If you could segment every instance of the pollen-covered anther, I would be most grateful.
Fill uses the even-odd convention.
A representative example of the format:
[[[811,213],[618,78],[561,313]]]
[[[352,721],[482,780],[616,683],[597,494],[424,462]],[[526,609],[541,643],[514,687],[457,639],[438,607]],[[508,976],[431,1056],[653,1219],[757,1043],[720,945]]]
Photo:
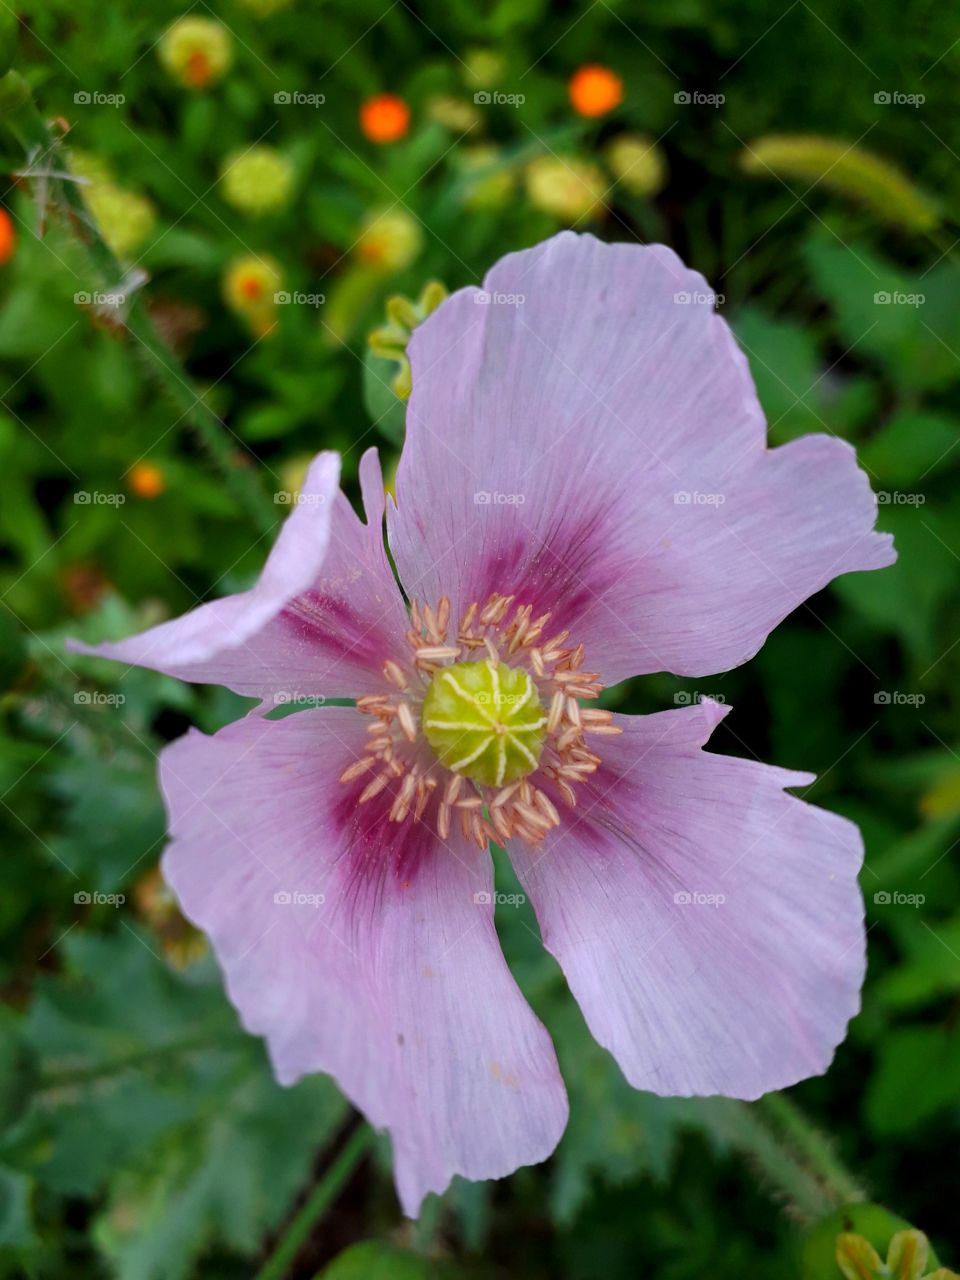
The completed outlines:
[[[365,779],[357,803],[367,803],[390,787],[389,822],[430,819],[443,841],[457,828],[483,850],[491,839],[504,842],[515,837],[536,845],[563,820],[546,787],[570,809],[577,804],[576,786],[600,768],[601,758],[587,747],[586,736],[619,734],[609,711],[579,704],[596,699],[602,691],[598,673],[583,670],[584,645],[569,646],[569,630],[547,635],[549,612],[534,617],[532,605],[517,603],[516,596],[493,594],[484,604],[472,603],[452,630],[450,601],[444,596],[435,607],[412,601],[407,635],[408,661],[387,660],[382,668],[386,691],[359,698],[356,708],[371,718],[366,753],[340,775],[343,783]]]

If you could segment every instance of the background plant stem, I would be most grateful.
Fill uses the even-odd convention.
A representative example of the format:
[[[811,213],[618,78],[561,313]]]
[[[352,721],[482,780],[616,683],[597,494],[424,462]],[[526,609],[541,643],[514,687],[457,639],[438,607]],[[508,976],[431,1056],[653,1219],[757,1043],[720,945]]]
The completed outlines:
[[[371,1147],[373,1140],[373,1131],[364,1123],[355,1130],[302,1207],[287,1226],[270,1257],[253,1280],[282,1280],[302,1246]]]

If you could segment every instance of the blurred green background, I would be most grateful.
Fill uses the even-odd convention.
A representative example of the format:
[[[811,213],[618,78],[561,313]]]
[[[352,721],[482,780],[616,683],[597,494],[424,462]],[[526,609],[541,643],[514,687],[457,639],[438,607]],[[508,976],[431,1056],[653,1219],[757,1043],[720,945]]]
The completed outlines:
[[[554,1158],[498,1184],[457,1184],[413,1226],[399,1216],[385,1143],[350,1168],[327,1212],[313,1211],[303,1247],[290,1249],[289,1227],[351,1138],[349,1109],[326,1078],[283,1090],[273,1084],[260,1043],[241,1034],[204,943],[179,917],[155,869],[164,838],[154,753],[193,722],[210,731],[246,709],[232,694],[65,655],[65,635],[112,639],[252,581],[306,461],[318,448],[342,449],[350,492],[362,448],[379,443],[389,472],[404,427],[396,365],[367,347],[392,295],[476,283],[499,256],[569,225],[614,240],[667,242],[706,276],[749,358],[775,443],[822,430],[855,442],[901,556],[893,569],[844,579],[796,611],[748,667],[697,685],[660,675],[616,691],[623,709],[656,710],[709,693],[735,705],[711,747],[820,774],[810,798],[862,824],[870,961],[863,1008],[828,1075],[790,1093],[866,1193],[927,1232],[946,1263],[960,1261],[955,1208],[960,1106],[960,908],[958,904],[960,563],[960,243],[960,28],[949,6],[879,0],[873,6],[685,0],[548,4],[546,0],[234,0],[214,8],[161,3],[20,0],[2,6],[0,53],[32,86],[47,143],[13,91],[0,95],[4,178],[0,230],[0,801],[4,1013],[0,1026],[0,1275],[143,1279],[316,1275],[356,1241],[381,1240],[404,1254],[362,1251],[333,1262],[335,1276],[774,1278],[796,1275],[802,1230],[837,1201],[815,1152],[800,1153],[774,1112],[717,1102],[680,1103],[630,1091],[607,1054],[594,1046],[527,913],[505,905],[497,921],[516,976],[554,1035],[571,1096],[572,1122]]]

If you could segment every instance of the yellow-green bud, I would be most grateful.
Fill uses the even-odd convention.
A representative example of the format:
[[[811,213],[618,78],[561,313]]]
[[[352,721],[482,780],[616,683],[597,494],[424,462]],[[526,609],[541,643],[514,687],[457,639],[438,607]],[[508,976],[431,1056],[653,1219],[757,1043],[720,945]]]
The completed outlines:
[[[225,161],[221,173],[221,188],[224,199],[235,208],[253,216],[265,215],[285,207],[291,199],[294,185],[294,169],[288,158],[274,148],[256,144],[244,152],[236,154]]]
[[[664,155],[653,139],[645,135],[633,134],[624,134],[613,139],[606,149],[607,162],[618,184],[630,192],[645,197],[653,196],[662,189],[667,177],[667,167]]]
[[[860,202],[882,222],[897,225],[916,232],[928,232],[942,221],[939,208],[931,197],[889,161],[845,140],[808,135],[770,135],[752,142],[741,155],[740,162],[744,171],[762,178],[807,182]]]
[[[505,71],[505,62],[501,55],[490,49],[475,47],[467,51],[464,60],[464,80],[473,89],[489,89],[495,87],[500,81]]]
[[[500,151],[492,145],[479,145],[464,149],[459,158],[460,168],[467,180],[463,202],[471,209],[496,209],[504,207],[511,199],[515,183],[514,173],[510,168],[500,165]]]
[[[533,205],[563,221],[578,221],[595,212],[602,204],[607,185],[602,172],[596,164],[574,157],[556,157],[552,155],[543,155],[531,161],[527,168],[525,178],[528,197]]]
[[[531,676],[525,669],[487,661],[457,663],[439,670],[432,678],[423,702],[422,725],[425,737],[443,766],[484,786],[501,787],[527,775],[537,767],[544,741],[547,719]]]
[[[472,102],[449,95],[440,94],[433,97],[427,103],[426,113],[429,119],[456,133],[462,134],[476,128],[481,122],[480,112]]]
[[[414,329],[443,302],[448,295],[446,287],[439,281],[429,281],[423,288],[416,303],[401,295],[393,295],[387,300],[386,309],[388,324],[371,332],[368,337],[368,344],[373,354],[382,358],[395,361],[399,367],[391,382],[391,389],[400,400],[408,400],[411,390],[411,372],[406,350],[411,335]]]
[[[228,30],[219,22],[200,16],[185,16],[172,24],[158,42],[158,55],[161,63],[168,73],[186,87],[193,89],[203,89],[219,81],[232,64],[232,39]]]
[[[423,244],[423,232],[420,224],[413,216],[402,209],[397,208],[368,214],[355,247],[358,258],[371,266],[389,273],[401,271],[411,264],[421,252]]]
[[[143,195],[122,189],[111,182],[96,182],[84,189],[84,199],[104,239],[118,258],[124,258],[130,255],[146,241],[155,225],[156,217],[154,205]]]
[[[92,152],[75,148],[69,148],[69,166],[71,173],[78,177],[86,180],[86,184],[81,188],[84,192],[88,191],[92,185],[103,183],[110,183],[114,182],[114,176],[107,162],[101,157]]]
[[[282,273],[279,264],[270,256],[243,255],[231,261],[225,271],[223,281],[223,293],[225,301],[231,310],[245,317],[260,314],[274,306],[274,295],[282,287]]]
[[[926,1236],[901,1218],[878,1205],[867,1203],[855,1203],[838,1210],[817,1222],[809,1231],[803,1245],[801,1264],[803,1280],[866,1280],[896,1276],[900,1280],[947,1280],[953,1274],[942,1268]]]

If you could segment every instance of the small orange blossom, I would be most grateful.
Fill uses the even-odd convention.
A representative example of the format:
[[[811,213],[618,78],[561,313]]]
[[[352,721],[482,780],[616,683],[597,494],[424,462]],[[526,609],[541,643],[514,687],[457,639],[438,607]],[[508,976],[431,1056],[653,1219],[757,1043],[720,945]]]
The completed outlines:
[[[166,479],[164,473],[160,467],[152,463],[146,462],[137,462],[129,471],[129,487],[136,496],[147,499],[153,499],[161,495],[166,490]]]
[[[580,67],[571,78],[568,87],[570,100],[575,110],[584,117],[594,118],[605,114],[617,106],[623,99],[623,83],[621,77],[608,68],[597,64],[591,64]]]
[[[360,122],[363,133],[371,141],[382,144],[397,141],[406,135],[409,129],[410,117],[409,107],[401,98],[389,93],[382,93],[366,100],[362,105],[360,111]]]
[[[4,264],[12,258],[16,245],[16,235],[13,221],[5,209],[0,208],[0,265]]]

